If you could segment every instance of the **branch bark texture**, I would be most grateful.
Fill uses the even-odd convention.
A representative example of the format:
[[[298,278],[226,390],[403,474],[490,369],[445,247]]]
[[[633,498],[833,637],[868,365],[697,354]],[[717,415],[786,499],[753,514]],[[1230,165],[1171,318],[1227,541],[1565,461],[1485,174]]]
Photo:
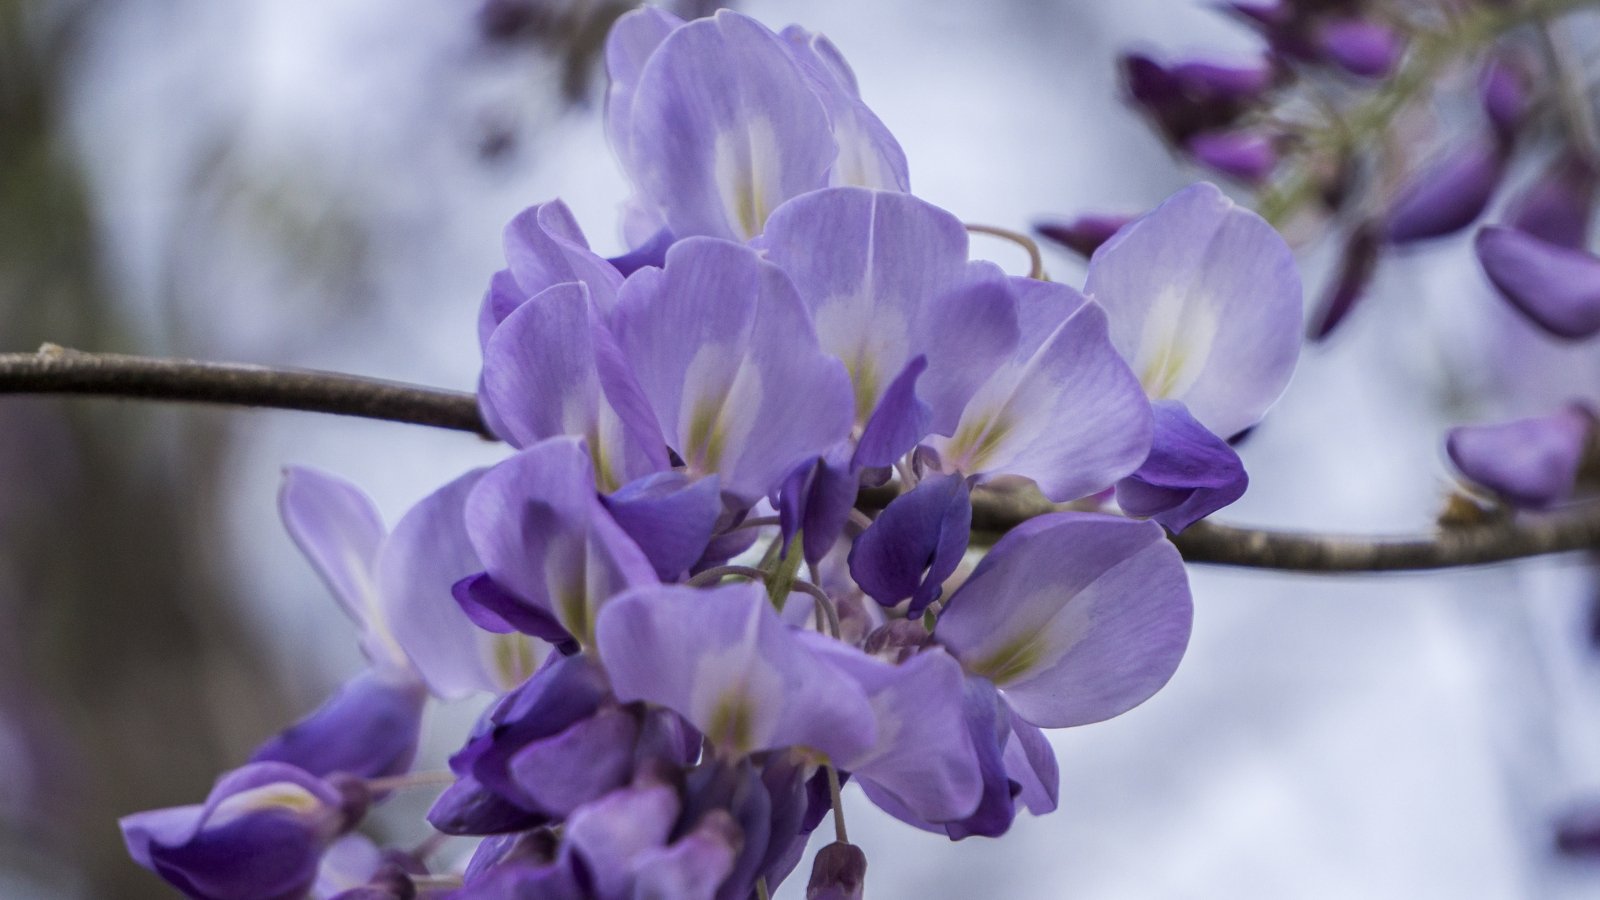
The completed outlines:
[[[175,401],[322,412],[451,429],[494,438],[483,421],[473,394],[327,372],[82,352],[47,345],[38,352],[0,354],[0,394],[70,394],[116,398]],[[1589,502],[1558,512],[1490,524],[1456,527],[1415,535],[1369,537],[1243,528],[1203,521],[1171,539],[1189,562],[1310,573],[1371,573],[1426,570],[1482,565],[1553,553],[1600,549],[1600,502]],[[975,495],[973,525],[976,531],[996,536],[1049,508],[985,492]],[[894,495],[881,489],[864,490],[858,501],[863,508],[881,508]]]

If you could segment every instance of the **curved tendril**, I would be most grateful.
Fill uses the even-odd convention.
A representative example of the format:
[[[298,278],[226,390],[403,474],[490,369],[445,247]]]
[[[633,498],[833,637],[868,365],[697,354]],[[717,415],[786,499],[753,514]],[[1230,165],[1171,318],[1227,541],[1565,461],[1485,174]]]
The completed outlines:
[[[965,223],[965,227],[968,232],[989,235],[1009,241],[1022,247],[1029,254],[1030,266],[1028,277],[1037,280],[1048,280],[1044,271],[1042,254],[1038,245],[1031,237],[1021,232],[997,226],[969,223]]]

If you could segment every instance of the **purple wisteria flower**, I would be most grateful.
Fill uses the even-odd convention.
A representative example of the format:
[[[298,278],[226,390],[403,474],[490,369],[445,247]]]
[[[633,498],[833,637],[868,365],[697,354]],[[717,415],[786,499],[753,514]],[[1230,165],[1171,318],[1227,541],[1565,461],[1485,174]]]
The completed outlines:
[[[961,219],[909,193],[901,149],[863,102],[851,70],[828,40],[793,27],[779,33],[734,12],[689,22],[649,8],[621,17],[607,41],[607,131],[635,190],[624,225],[635,251],[611,261],[595,254],[560,200],[529,207],[505,229],[506,268],[492,276],[479,313],[481,413],[512,450],[497,464],[462,475],[420,500],[390,531],[355,487],[309,470],[292,470],[282,496],[287,526],[357,625],[371,666],[312,715],[268,742],[201,807],[141,814],[123,821],[134,857],[198,897],[279,899],[314,893],[369,900],[449,887],[454,897],[746,899],[785,880],[849,784],[894,817],[955,839],[1006,833],[1020,809],[1043,815],[1057,807],[1060,775],[1044,730],[1098,722],[1140,705],[1172,677],[1187,645],[1193,609],[1181,558],[1166,536],[1240,496],[1246,475],[1225,439],[1256,424],[1286,385],[1300,345],[1299,283],[1286,247],[1273,229],[1204,184],[1098,236],[1084,292],[973,260]],[[347,837],[370,796],[444,782],[426,817],[437,832],[482,839],[464,866],[429,874],[418,857]],[[1113,487],[1125,515],[1048,513],[1011,530],[969,568],[975,496],[1022,487],[1057,503],[1101,504]],[[424,697],[487,701],[440,773],[408,773]],[[1274,71],[1183,65],[1160,76],[1238,107],[1273,86]],[[810,870],[810,897],[862,897],[866,854],[844,840],[843,823]],[[863,488],[893,497],[881,510],[858,500]]]
[[[1154,407],[1153,447],[1138,471],[1118,484],[1118,499],[1129,513],[1151,516],[1175,532],[1239,498],[1248,482],[1242,466],[1225,440],[1256,424],[1285,388],[1298,358],[1303,317],[1299,275],[1290,249],[1273,228],[1255,214],[1232,203],[1214,186],[1199,183],[1178,193],[1149,214],[1127,226],[1094,252],[1084,291],[1106,309],[1113,344],[1132,367]]]
[[[253,763],[220,778],[204,804],[145,812],[125,817],[119,822],[131,856],[187,895],[198,900],[276,900],[302,896],[314,883],[323,851],[360,818],[361,810],[352,810],[344,793],[336,786],[284,763]]]
[[[661,10],[644,9],[622,17],[607,42],[607,64],[612,80],[607,97],[606,122],[610,140],[637,191],[631,209],[632,233],[642,241],[647,232],[662,227],[678,238],[704,235],[744,241],[761,233],[770,213],[789,198],[830,185],[852,185],[899,190],[909,190],[904,154],[889,132],[860,99],[854,76],[832,43],[794,27],[779,35],[747,16],[728,11],[686,24]]]

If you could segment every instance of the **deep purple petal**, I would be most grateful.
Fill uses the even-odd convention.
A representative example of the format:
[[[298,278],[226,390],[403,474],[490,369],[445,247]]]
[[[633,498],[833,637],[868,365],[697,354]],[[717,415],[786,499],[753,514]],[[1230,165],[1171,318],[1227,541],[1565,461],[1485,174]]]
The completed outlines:
[[[805,559],[815,565],[832,549],[844,529],[857,495],[860,477],[850,461],[852,454],[847,444],[842,442],[823,454],[796,467],[785,480],[780,490],[777,503],[783,538],[787,542],[803,529],[802,540]]]
[[[1461,426],[1451,429],[1447,441],[1448,455],[1465,476],[1519,506],[1538,508],[1566,499],[1571,494],[1594,429],[1594,416],[1579,405],[1572,405],[1555,414],[1488,425]]]
[[[1135,216],[1124,214],[1098,214],[1090,213],[1068,220],[1056,220],[1037,222],[1033,228],[1039,235],[1064,247],[1087,259],[1119,230],[1133,220]]]
[[[851,574],[863,590],[884,606],[894,606],[907,598],[913,598],[906,615],[915,616],[940,595],[942,583],[954,573],[967,549],[972,515],[970,491],[966,478],[960,475],[935,475],[924,480],[912,490],[895,498],[854,542],[848,557]]]
[[[681,898],[685,900],[713,900],[718,888],[731,873],[742,842],[742,832],[727,813],[717,809],[704,817],[693,830],[666,847],[645,850],[634,857],[636,877],[634,888],[636,897]]]
[[[327,776],[337,771],[372,779],[406,772],[416,751],[426,693],[420,684],[408,679],[399,680],[378,671],[366,671],[347,682],[316,711],[266,742],[252,754],[250,762],[276,761],[292,764],[315,776]]]
[[[661,580],[674,580],[692,567],[705,551],[722,510],[719,479],[715,475],[695,480],[679,470],[659,472],[629,483],[616,492],[602,497],[603,504],[617,524],[643,551]]]
[[[641,70],[628,112],[623,161],[639,191],[664,213],[665,224],[679,237],[706,235],[742,241],[761,233],[769,213],[786,199],[825,185],[837,152],[826,109],[779,38],[754,19],[724,9],[711,18],[698,20],[669,32]]]
[[[1600,256],[1550,243],[1517,230],[1500,226],[1490,226],[1480,230],[1474,243],[1478,259],[1490,281],[1514,307],[1551,334],[1573,340],[1586,338],[1600,332]]]
[[[1150,410],[1142,389],[1109,338],[1105,311],[1066,285],[1015,278],[1019,326],[1024,337],[1013,357],[993,373],[967,404],[951,438],[931,438],[927,443],[938,452],[942,471],[984,476],[1008,474],[1031,478],[1048,499],[1067,502],[1102,490],[1134,471],[1150,450]]]
[[[598,897],[627,897],[634,880],[637,860],[643,853],[665,846],[680,809],[679,798],[672,788],[664,784],[644,784],[618,790],[577,810],[566,824],[565,836],[575,854],[582,859],[596,887]]]
[[[643,267],[659,267],[664,265],[667,249],[675,242],[675,238],[668,229],[661,228],[649,240],[625,254],[607,260],[624,278]]]
[[[489,835],[514,833],[542,824],[548,817],[513,804],[498,793],[490,790],[469,775],[463,775],[437,798],[425,817],[430,825],[442,833],[452,835]]]
[[[1106,309],[1113,344],[1129,363],[1152,400],[1182,400],[1197,420],[1217,434],[1232,435],[1256,423],[1286,387],[1297,359],[1302,338],[1302,291],[1294,257],[1283,238],[1257,214],[1235,205],[1214,186],[1200,183],[1178,192],[1146,216],[1129,225],[1097,251],[1090,264],[1084,291]]]
[[[1506,213],[1506,225],[1555,245],[1580,250],[1587,249],[1589,225],[1596,195],[1597,177],[1593,168],[1576,154],[1569,153],[1560,157],[1537,179],[1512,201]]]
[[[1506,159],[1504,148],[1490,135],[1484,134],[1461,142],[1423,168],[1399,189],[1386,217],[1384,236],[1392,244],[1403,244],[1452,234],[1470,225],[1485,209],[1503,175]]]
[[[635,742],[638,736],[638,725],[632,713],[616,708],[608,708],[577,722],[558,734],[529,743],[509,758],[508,769],[510,777],[538,808],[556,818],[565,818],[580,806],[625,785],[633,773]]]
[[[843,759],[871,747],[877,735],[870,706],[859,686],[811,654],[778,618],[760,585],[738,584],[703,590],[667,585],[636,589],[616,599],[601,612],[598,633],[600,651],[618,698],[623,701],[647,700],[679,712],[725,752],[738,754],[803,745]]]
[[[1192,137],[1185,143],[1185,148],[1199,164],[1248,183],[1259,183],[1268,177],[1276,166],[1278,155],[1273,138],[1269,135],[1250,130],[1205,131]]]
[[[1117,484],[1117,503],[1130,515],[1153,519],[1175,534],[1242,496],[1248,485],[1248,477],[1238,456],[1226,441],[1212,434],[1190,416],[1181,403],[1165,401],[1153,404],[1155,427],[1151,453],[1138,471]]]
[[[1321,50],[1329,60],[1352,74],[1374,78],[1386,75],[1394,69],[1404,49],[1404,42],[1400,35],[1389,27],[1364,19],[1342,19],[1326,22],[1319,28],[1316,41]]]
[[[1067,727],[1111,718],[1143,702],[1170,679],[1188,643],[1193,607],[1181,558],[1157,524],[1092,513],[1055,513],[1038,517],[1003,536],[949,601],[939,619],[934,635],[971,673],[994,681],[1020,716],[1040,727]]]
[[[498,634],[520,633],[534,636],[559,646],[574,640],[549,611],[528,604],[499,585],[485,572],[468,576],[452,586],[452,595],[462,610],[477,627]]]
[[[707,238],[690,238],[673,245],[664,270],[642,270],[625,284],[616,320],[619,341],[670,444],[694,475],[720,474],[723,490],[750,504],[776,489],[781,479],[805,458],[817,455],[848,435],[851,424],[850,385],[842,364],[822,353],[807,313],[785,273],[745,246]]]
[[[1008,831],[1016,813],[1015,799],[1021,787],[1008,777],[1003,751],[1010,735],[1011,712],[990,683],[982,678],[966,678],[963,685],[962,713],[978,760],[982,789],[976,809],[964,818],[944,824],[944,830],[954,841],[975,835],[997,837]],[[893,815],[897,814],[891,807],[884,808]]]
[[[914,448],[920,439],[929,433],[931,420],[931,407],[916,396],[916,383],[927,367],[926,356],[920,355],[911,360],[884,392],[861,434],[852,462],[852,469],[889,467]]]

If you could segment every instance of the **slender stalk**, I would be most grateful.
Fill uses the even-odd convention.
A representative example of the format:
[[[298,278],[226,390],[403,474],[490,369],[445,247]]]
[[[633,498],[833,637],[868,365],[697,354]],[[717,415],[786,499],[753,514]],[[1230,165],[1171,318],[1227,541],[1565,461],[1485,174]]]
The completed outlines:
[[[333,373],[69,351],[48,345],[38,353],[0,354],[0,394],[74,394],[129,399],[184,401],[333,413],[460,430],[489,438],[471,394]],[[1498,523],[1407,535],[1349,536],[1243,528],[1204,521],[1172,539],[1189,562],[1300,572],[1345,573],[1429,570],[1489,564],[1542,555],[1600,548],[1600,501],[1590,501],[1555,512]],[[981,535],[997,536],[1051,507],[1017,503],[1002,496],[980,491],[974,498],[973,530]],[[897,493],[893,487],[862,489],[856,505],[865,510],[882,509]]]
[[[965,227],[967,231],[1002,238],[1020,246],[1029,254],[1030,268],[1028,277],[1037,280],[1045,280],[1045,275],[1041,250],[1037,243],[1030,236],[1014,230],[996,226],[967,223]]]
[[[844,815],[842,808],[840,780],[837,771],[832,764],[825,765],[827,777],[837,842],[842,843],[849,843]]]

